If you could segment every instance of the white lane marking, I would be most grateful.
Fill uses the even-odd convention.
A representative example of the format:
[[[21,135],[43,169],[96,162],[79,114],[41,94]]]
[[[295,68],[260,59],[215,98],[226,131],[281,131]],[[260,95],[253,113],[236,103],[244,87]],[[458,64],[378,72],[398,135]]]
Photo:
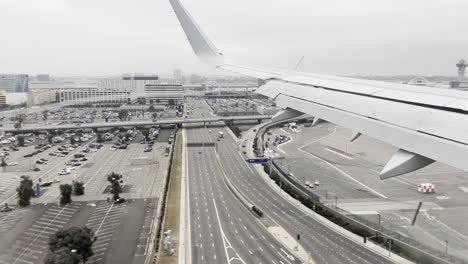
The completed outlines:
[[[389,198],[388,197],[375,190],[361,182],[356,179],[350,175],[334,165],[325,160],[318,157],[300,148],[298,150],[308,155],[312,156],[312,157],[321,161],[325,163],[336,170],[343,175],[350,179],[369,190],[375,194],[385,199]]]
[[[221,225],[221,223],[218,212],[215,200],[213,197],[213,202],[215,209],[215,211],[217,218],[220,230],[222,237],[223,243],[227,261],[228,261],[229,264],[231,261],[236,259],[245,264],[246,264],[243,260],[238,254],[237,252],[235,253],[237,257],[237,258],[232,257],[234,258],[229,259],[229,256],[227,250],[228,247],[234,250],[234,249],[225,235],[224,231]],[[227,242],[228,246],[227,248],[226,244]]]
[[[351,160],[354,158],[345,155],[327,147],[323,149],[325,150],[332,153],[342,157],[349,160]]]
[[[326,138],[331,136],[332,135],[337,132],[337,127],[335,126],[333,131],[330,133],[312,141],[305,144],[297,148],[300,149],[304,148],[310,145],[320,141]]]

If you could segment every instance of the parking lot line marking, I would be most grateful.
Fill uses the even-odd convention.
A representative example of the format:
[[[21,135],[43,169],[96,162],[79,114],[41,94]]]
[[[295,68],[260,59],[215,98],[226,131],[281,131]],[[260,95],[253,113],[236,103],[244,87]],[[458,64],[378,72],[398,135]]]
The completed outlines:
[[[99,226],[98,229],[97,229],[95,234],[98,234],[103,224],[106,219],[107,216],[112,209],[113,207],[113,203],[108,210],[106,215]]]
[[[45,235],[38,234],[30,232],[25,232],[23,233],[31,236],[37,236],[45,238],[49,238],[49,236]]]
[[[54,228],[46,226],[43,226],[34,224],[31,226],[35,227],[49,229],[56,231],[60,229],[59,228],[55,228],[54,226]]]
[[[16,257],[16,258],[12,264],[15,264],[19,262],[17,261],[22,261],[22,259],[21,259],[25,253],[29,250],[31,250],[31,246],[35,244],[38,238],[44,233],[48,234],[47,233],[44,229],[42,230],[34,230],[33,228],[29,228],[28,231],[36,231],[40,233],[32,235],[35,236],[33,240],[30,242],[28,246],[23,249],[18,257]],[[53,220],[58,217],[60,216],[58,214]],[[66,205],[66,206],[62,208],[67,208],[68,205]],[[49,234],[53,234],[51,233],[49,233]]]
[[[56,232],[52,232],[38,229],[31,228],[27,229],[30,231],[42,233],[49,234],[53,234]]]

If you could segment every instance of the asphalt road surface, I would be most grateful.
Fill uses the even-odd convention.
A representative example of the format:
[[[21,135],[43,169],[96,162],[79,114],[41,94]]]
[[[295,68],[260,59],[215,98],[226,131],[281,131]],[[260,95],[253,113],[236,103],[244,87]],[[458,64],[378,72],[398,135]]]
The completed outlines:
[[[222,169],[218,163],[214,147],[188,147],[187,153],[191,226],[192,263],[296,263],[300,262],[290,254],[286,248],[277,242],[273,236],[262,226],[255,216],[234,197],[222,179]],[[212,142],[204,128],[187,128],[186,132],[188,143]]]
[[[357,214],[374,223],[380,222],[385,227],[442,252],[445,251],[446,241],[449,241],[449,253],[463,259],[468,259],[468,225],[467,221],[468,173],[459,170],[438,162],[420,170],[401,176],[380,181],[379,172],[397,149],[382,142],[363,135],[353,143],[348,142],[353,132],[325,122],[314,127],[304,127],[295,132],[287,128],[271,129],[274,135],[266,137],[272,138],[276,135],[290,136],[293,140],[277,148],[273,147],[284,159],[276,160],[284,169],[294,174],[296,180],[301,182],[319,180],[321,185],[310,190],[321,196],[322,201],[335,204],[336,197],[338,206],[350,213]],[[417,193],[418,184],[425,182],[435,184],[435,193]],[[423,202],[422,212],[419,216],[415,226],[410,225],[419,200]]]
[[[232,138],[226,128],[217,129],[223,131],[226,136],[220,141],[217,147],[218,152],[225,171],[236,186],[240,190],[254,203],[265,212],[269,215],[292,235],[300,234],[303,247],[309,252],[316,263],[366,263],[370,264],[381,263],[392,263],[391,261],[380,255],[371,251],[339,234],[306,215],[299,209],[293,206],[269,187],[251,165],[245,162],[246,157],[241,156],[239,152],[240,145]]]

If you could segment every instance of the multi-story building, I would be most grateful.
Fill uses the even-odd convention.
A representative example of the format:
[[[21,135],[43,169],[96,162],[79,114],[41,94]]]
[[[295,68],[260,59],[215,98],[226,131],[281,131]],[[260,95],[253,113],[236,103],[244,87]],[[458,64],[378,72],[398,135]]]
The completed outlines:
[[[15,92],[21,93],[25,93],[29,91],[29,79],[28,75],[24,74],[0,74],[0,89],[10,93]]]
[[[179,83],[161,83],[159,84],[149,84],[145,85],[145,100],[146,104],[167,105],[177,105],[183,103],[184,91],[184,87]]]
[[[58,92],[56,90],[48,89],[39,89],[37,90],[32,90],[28,92],[27,101],[27,105],[30,106],[34,106],[39,105],[56,102],[59,100]]]
[[[131,103],[132,100],[130,91],[116,90],[109,90],[97,88],[87,88],[85,89],[76,89],[64,90],[60,91],[58,96],[60,102],[64,102],[69,103],[83,105],[120,105],[124,104]]]
[[[1,90],[0,91],[0,107],[5,106],[7,104],[6,99],[6,95],[5,91]]]

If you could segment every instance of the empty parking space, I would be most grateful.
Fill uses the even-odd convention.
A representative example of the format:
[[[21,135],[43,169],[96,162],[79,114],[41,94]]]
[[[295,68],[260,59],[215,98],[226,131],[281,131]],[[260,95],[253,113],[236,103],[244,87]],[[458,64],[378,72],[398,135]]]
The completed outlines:
[[[9,249],[0,256],[0,263],[41,263],[43,258],[46,256],[49,236],[66,226],[68,222],[72,219],[81,206],[81,204],[73,203],[66,206],[60,207],[52,205],[22,234],[13,242]]]
[[[29,209],[17,209],[10,212],[4,212],[0,213],[0,235],[5,232],[9,231],[14,225],[24,217],[27,212],[29,212]]]
[[[99,202],[97,205],[95,210],[88,220],[86,226],[92,229],[95,233],[98,239],[93,246],[94,255],[89,259],[87,263],[104,263],[106,252],[110,246],[112,242],[112,238],[120,222],[122,213],[125,210],[126,204],[116,204],[105,202]]]

